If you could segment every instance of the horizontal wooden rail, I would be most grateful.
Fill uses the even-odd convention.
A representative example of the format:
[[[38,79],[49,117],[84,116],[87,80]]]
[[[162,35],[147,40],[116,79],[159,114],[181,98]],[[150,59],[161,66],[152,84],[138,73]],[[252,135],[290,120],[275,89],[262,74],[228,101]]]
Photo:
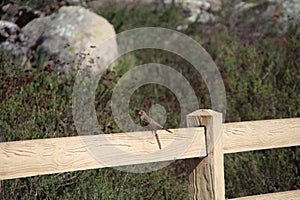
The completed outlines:
[[[0,143],[0,179],[10,179],[38,175],[90,169],[107,167],[120,166],[171,160],[206,156],[206,146],[203,126],[198,128],[193,128],[175,129],[173,134],[163,131],[157,131],[158,137],[162,150],[159,150],[157,139],[152,132],[140,132],[109,134],[103,134],[91,136],[84,136],[30,140],[11,142]],[[185,149],[185,152],[180,152],[180,149]],[[97,160],[99,157],[104,159]]]
[[[6,142],[0,143],[0,180],[64,172],[108,167],[112,167],[190,158],[202,158],[200,159],[191,159],[187,160],[190,165],[189,186],[190,197],[194,199],[225,199],[223,177],[223,153],[232,153],[264,149],[294,146],[300,145],[300,118],[282,119],[241,122],[221,124],[221,114],[210,110],[198,110],[187,116],[189,126],[206,126],[204,127],[190,128],[174,129],[173,135],[165,131],[157,131],[157,137],[151,132],[138,132],[71,137],[29,140],[12,142]],[[271,200],[287,199],[291,200],[299,198],[300,194],[300,190],[244,197],[233,199],[236,200],[258,200],[273,199]],[[222,137],[219,136],[222,130]]]
[[[223,124],[223,147],[224,153],[233,153],[247,151],[266,149],[275,148],[285,147],[296,146],[300,145],[300,118],[291,118],[287,119],[280,119],[268,120],[252,121],[229,123]]]
[[[283,192],[271,193],[259,195],[249,196],[237,198],[231,199],[229,200],[299,200],[300,198],[300,190],[293,190],[291,191]]]

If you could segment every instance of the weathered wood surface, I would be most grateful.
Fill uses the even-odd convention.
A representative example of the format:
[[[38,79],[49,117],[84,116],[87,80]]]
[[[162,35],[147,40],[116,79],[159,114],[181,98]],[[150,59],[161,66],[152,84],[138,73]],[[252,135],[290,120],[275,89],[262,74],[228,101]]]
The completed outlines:
[[[161,144],[162,150],[160,150],[154,135],[151,131],[143,132],[124,133],[114,134],[103,134],[92,136],[56,138],[30,140],[11,142],[0,143],[0,179],[8,179],[31,176],[80,170],[127,165],[164,161],[196,157],[202,157],[206,156],[206,149],[204,133],[204,128],[181,129],[174,129],[172,134],[165,131],[157,131],[158,136]],[[178,155],[178,149],[185,147],[186,151]],[[100,161],[94,158],[98,156],[102,156]],[[186,141],[192,141],[188,145]]]
[[[189,168],[188,170],[190,174],[189,175],[188,187],[189,191],[189,198],[196,200],[224,200],[225,198],[224,171],[223,152],[222,134],[221,130],[222,126],[222,114],[211,110],[198,110],[188,115],[187,116],[187,121],[188,127],[192,127],[205,126],[206,130],[206,137],[208,157],[195,159],[189,159],[186,161]]]
[[[275,148],[285,147],[296,146],[300,145],[300,118],[290,118],[288,119],[277,119],[271,120],[251,121],[228,123],[223,124],[223,145],[224,153],[233,153],[247,151]]]
[[[291,191],[283,192],[272,193],[264,194],[260,195],[250,196],[243,197],[231,199],[229,200],[299,200],[300,198],[300,190],[295,190]]]

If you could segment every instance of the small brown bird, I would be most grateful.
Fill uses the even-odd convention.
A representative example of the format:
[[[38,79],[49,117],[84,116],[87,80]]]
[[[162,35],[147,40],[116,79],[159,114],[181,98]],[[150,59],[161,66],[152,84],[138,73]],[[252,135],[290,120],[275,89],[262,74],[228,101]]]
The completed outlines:
[[[157,122],[148,116],[145,111],[141,110],[138,112],[140,123],[140,124],[142,127],[146,127],[147,129],[152,131],[161,130],[165,130],[169,132],[170,133],[171,133],[173,132],[165,128]]]

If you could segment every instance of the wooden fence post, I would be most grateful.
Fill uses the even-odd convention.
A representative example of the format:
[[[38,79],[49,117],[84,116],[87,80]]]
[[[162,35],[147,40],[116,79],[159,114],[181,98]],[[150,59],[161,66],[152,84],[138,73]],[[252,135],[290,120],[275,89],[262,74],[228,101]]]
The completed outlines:
[[[201,109],[187,115],[187,127],[194,127],[205,126],[205,132],[207,152],[207,157],[203,158],[198,158],[188,159],[186,162],[188,168],[189,174],[188,188],[189,190],[189,198],[197,200],[225,200],[224,170],[223,154],[222,131],[222,114],[211,110],[205,109]]]

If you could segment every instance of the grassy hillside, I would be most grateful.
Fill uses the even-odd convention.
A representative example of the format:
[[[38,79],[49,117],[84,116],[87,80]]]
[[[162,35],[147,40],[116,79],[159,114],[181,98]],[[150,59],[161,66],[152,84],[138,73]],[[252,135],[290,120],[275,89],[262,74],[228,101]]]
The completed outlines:
[[[227,99],[226,122],[279,118],[300,117],[300,38],[292,29],[284,35],[278,36],[274,34],[259,40],[251,40],[246,38],[247,32],[240,37],[240,31],[230,29],[226,24],[226,15],[222,15],[224,23],[220,29],[215,24],[205,25],[193,24],[184,32],[202,44],[213,58],[219,68],[225,84]],[[57,68],[42,65],[37,60],[32,69],[24,71],[24,67],[20,66],[21,58],[15,58],[5,51],[0,53],[0,127],[2,141],[11,141],[38,138],[56,137],[77,135],[72,117],[71,100],[75,74],[65,74]],[[154,172],[142,174],[133,174],[111,169],[91,170],[1,181],[0,199],[187,199],[187,175],[184,171],[185,167],[183,162],[178,161],[164,169]],[[296,189],[300,189],[300,168],[299,147],[287,148],[225,155],[225,172],[226,196],[231,197]],[[110,102],[113,88],[123,74],[135,65],[152,62],[166,64],[181,72],[191,84],[198,98],[200,108],[210,108],[210,98],[206,87],[200,75],[183,59],[171,53],[149,49],[130,53],[117,62],[114,71],[108,71],[100,80],[96,95],[96,109],[101,129],[106,133],[116,132],[120,131],[113,119]],[[180,9],[174,6],[152,6],[140,4],[129,9],[114,5],[109,5],[101,10],[94,11],[108,19],[115,27],[117,32],[144,26],[156,26],[174,29],[180,24],[184,16]],[[167,127],[177,127],[180,111],[178,102],[173,94],[166,88],[156,85],[146,85],[136,91],[131,98],[130,111],[133,118],[135,110],[142,108],[146,110],[156,103],[164,105],[168,113]]]

